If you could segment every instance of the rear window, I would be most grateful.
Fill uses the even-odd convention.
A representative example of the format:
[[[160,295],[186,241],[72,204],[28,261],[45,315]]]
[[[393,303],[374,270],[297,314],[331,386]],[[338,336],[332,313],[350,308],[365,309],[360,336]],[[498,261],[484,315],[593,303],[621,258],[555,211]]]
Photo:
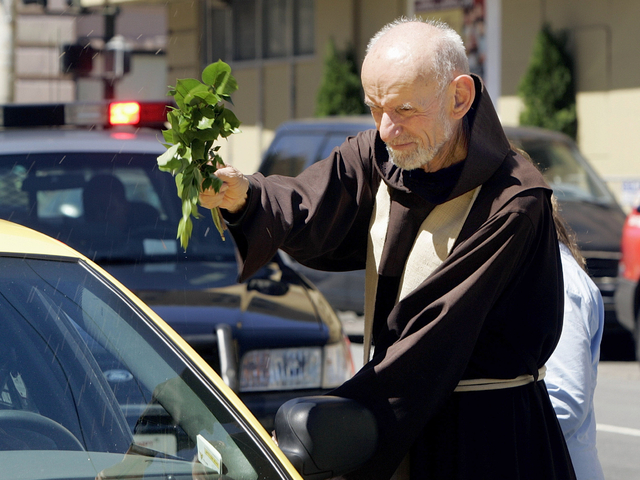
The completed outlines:
[[[538,139],[521,140],[521,147],[530,155],[532,159],[539,167],[548,183],[553,189],[556,196],[562,201],[582,200],[606,203],[612,203],[613,199],[604,183],[581,155],[577,149],[564,142]]]
[[[283,128],[277,134],[274,140],[268,149],[259,171],[265,175],[271,175],[296,176],[312,164],[329,156],[333,149],[343,144],[348,137],[357,135],[359,131],[368,129],[365,123],[359,129],[357,125],[345,124],[343,129],[330,128],[314,125],[315,130],[299,130]]]
[[[317,153],[324,139],[324,135],[313,133],[307,134],[293,133],[276,137],[269,149],[262,167],[261,172],[265,175],[270,175],[274,174],[288,176],[296,176],[300,173],[308,166],[314,162]]]

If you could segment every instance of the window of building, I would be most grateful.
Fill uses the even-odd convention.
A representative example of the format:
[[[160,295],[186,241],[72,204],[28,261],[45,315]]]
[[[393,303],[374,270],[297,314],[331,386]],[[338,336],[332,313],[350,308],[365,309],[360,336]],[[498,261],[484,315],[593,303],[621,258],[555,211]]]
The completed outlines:
[[[313,54],[315,50],[314,17],[314,0],[234,0],[225,4],[219,0],[206,0],[203,25],[204,41],[203,62],[207,64],[221,59],[227,62],[285,58]]]
[[[287,29],[288,5],[288,0],[263,0],[263,52],[265,58],[275,58],[287,56],[287,50],[288,44],[287,39],[288,33]]]
[[[294,54],[299,55],[311,54],[314,53],[314,44],[315,40],[314,33],[314,0],[296,0],[294,4]]]
[[[232,3],[233,60],[246,60],[255,59],[257,54],[256,41],[256,19],[257,13],[255,0],[237,0]]]

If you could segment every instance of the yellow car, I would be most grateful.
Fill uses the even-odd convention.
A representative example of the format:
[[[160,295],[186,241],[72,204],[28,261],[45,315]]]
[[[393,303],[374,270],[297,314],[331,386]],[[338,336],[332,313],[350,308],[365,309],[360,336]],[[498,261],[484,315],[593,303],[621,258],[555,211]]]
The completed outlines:
[[[0,454],[0,479],[118,479],[123,478],[253,480],[327,478],[347,471],[368,458],[375,446],[375,423],[370,415],[351,402],[331,397],[292,400],[280,409],[276,429],[280,447],[205,361],[144,303],[92,261],[60,242],[22,226],[0,220]]]

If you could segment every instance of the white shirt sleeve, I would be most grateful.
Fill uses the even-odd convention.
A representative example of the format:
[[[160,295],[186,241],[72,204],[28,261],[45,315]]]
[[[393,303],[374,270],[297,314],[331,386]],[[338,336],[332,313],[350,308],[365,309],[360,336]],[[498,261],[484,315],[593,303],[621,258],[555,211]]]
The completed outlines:
[[[600,352],[600,346],[604,325],[604,308],[601,295],[597,287],[584,271],[580,268],[567,247],[560,244],[565,292],[564,299],[564,318],[561,338],[552,356],[547,362],[547,373],[545,380],[552,402],[567,442],[578,480],[593,479],[604,479],[597,456],[596,443],[596,428],[593,399],[597,378],[597,370]]]

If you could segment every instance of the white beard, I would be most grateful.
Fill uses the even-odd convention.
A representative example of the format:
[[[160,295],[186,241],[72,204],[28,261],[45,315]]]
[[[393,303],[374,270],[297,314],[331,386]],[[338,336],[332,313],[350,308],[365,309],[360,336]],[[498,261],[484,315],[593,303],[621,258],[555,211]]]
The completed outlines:
[[[444,126],[443,136],[442,140],[435,145],[424,147],[420,142],[416,142],[417,146],[414,150],[405,152],[394,151],[393,147],[386,146],[391,161],[400,168],[407,170],[412,170],[421,168],[433,160],[443,147],[452,137],[454,133],[454,124],[447,119],[443,108],[439,111],[438,121]],[[407,141],[400,136],[400,143]]]
[[[421,168],[432,160],[437,154],[445,143],[444,141],[428,148],[418,145],[413,151],[407,152],[402,152],[394,151],[391,147],[387,146],[387,150],[391,161],[400,168],[407,170],[412,170]]]

